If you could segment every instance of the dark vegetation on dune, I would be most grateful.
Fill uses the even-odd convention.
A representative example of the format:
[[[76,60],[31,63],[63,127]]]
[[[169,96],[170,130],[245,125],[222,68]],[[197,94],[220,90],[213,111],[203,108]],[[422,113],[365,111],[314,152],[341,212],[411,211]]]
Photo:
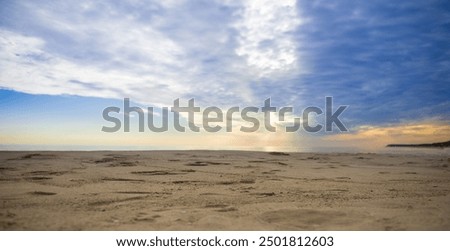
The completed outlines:
[[[388,144],[387,147],[410,147],[427,148],[443,148],[450,147],[450,141],[446,141],[446,142],[433,143],[425,144]]]

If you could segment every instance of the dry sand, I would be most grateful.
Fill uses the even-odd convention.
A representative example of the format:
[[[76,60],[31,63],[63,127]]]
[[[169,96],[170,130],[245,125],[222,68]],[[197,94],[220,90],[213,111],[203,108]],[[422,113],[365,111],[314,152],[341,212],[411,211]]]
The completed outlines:
[[[381,154],[344,154],[280,153],[225,151],[169,151],[115,152],[0,152],[0,229],[7,230],[450,230],[450,158],[439,156],[416,156]]]

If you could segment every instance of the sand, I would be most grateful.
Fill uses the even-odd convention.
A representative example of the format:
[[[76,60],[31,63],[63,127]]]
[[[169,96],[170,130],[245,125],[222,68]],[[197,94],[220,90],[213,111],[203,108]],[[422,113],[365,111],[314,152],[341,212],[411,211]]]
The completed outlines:
[[[342,154],[280,153],[227,151],[161,151],[131,152],[0,152],[0,229],[5,230],[450,230],[450,158],[446,156],[416,156],[385,154]]]

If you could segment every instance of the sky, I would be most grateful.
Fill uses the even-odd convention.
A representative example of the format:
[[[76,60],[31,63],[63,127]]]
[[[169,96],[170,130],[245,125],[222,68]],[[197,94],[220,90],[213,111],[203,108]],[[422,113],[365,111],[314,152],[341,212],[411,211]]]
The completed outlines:
[[[260,150],[299,150],[318,147],[380,147],[390,143],[420,143],[450,140],[450,4],[447,0],[373,1],[327,1],[323,0],[249,1],[186,1],[182,0],[156,1],[52,1],[0,0],[0,146],[5,149],[233,149]],[[295,109],[291,117],[298,116],[308,106],[324,107],[326,96],[332,96],[335,106],[344,105],[349,106],[340,117],[348,129],[348,132],[284,133],[281,129],[274,133],[261,130],[255,132],[181,133],[170,130],[164,133],[137,132],[137,117],[132,118],[132,132],[105,133],[100,129],[109,123],[102,118],[102,110],[111,106],[123,107],[123,98],[130,98],[134,106],[155,108],[155,116],[162,114],[160,107],[171,106],[178,97],[184,105],[192,97],[200,107],[216,106],[221,108],[255,106],[260,108],[268,97],[276,107],[290,106]],[[323,116],[310,120],[319,123]],[[195,124],[202,120],[196,117]]]

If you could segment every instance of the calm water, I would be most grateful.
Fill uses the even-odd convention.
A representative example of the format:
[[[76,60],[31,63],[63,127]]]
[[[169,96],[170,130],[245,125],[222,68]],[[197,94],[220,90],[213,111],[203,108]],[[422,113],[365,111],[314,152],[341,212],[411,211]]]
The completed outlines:
[[[209,147],[205,149],[195,149],[198,150],[236,150],[259,151],[274,151],[297,152],[333,153],[371,153],[411,155],[429,155],[450,156],[450,148],[424,148],[386,147],[375,149],[354,148],[348,147],[333,147],[291,148],[293,147],[285,148],[271,148],[269,147],[265,148],[243,147],[238,149],[234,148],[221,148],[213,149]],[[121,151],[119,150],[128,151],[151,150],[195,150],[193,149],[188,149],[179,147],[170,149],[158,147],[146,146],[136,146],[132,147],[128,146],[93,146],[71,145],[0,145],[0,150],[15,151],[89,151],[112,150]]]

